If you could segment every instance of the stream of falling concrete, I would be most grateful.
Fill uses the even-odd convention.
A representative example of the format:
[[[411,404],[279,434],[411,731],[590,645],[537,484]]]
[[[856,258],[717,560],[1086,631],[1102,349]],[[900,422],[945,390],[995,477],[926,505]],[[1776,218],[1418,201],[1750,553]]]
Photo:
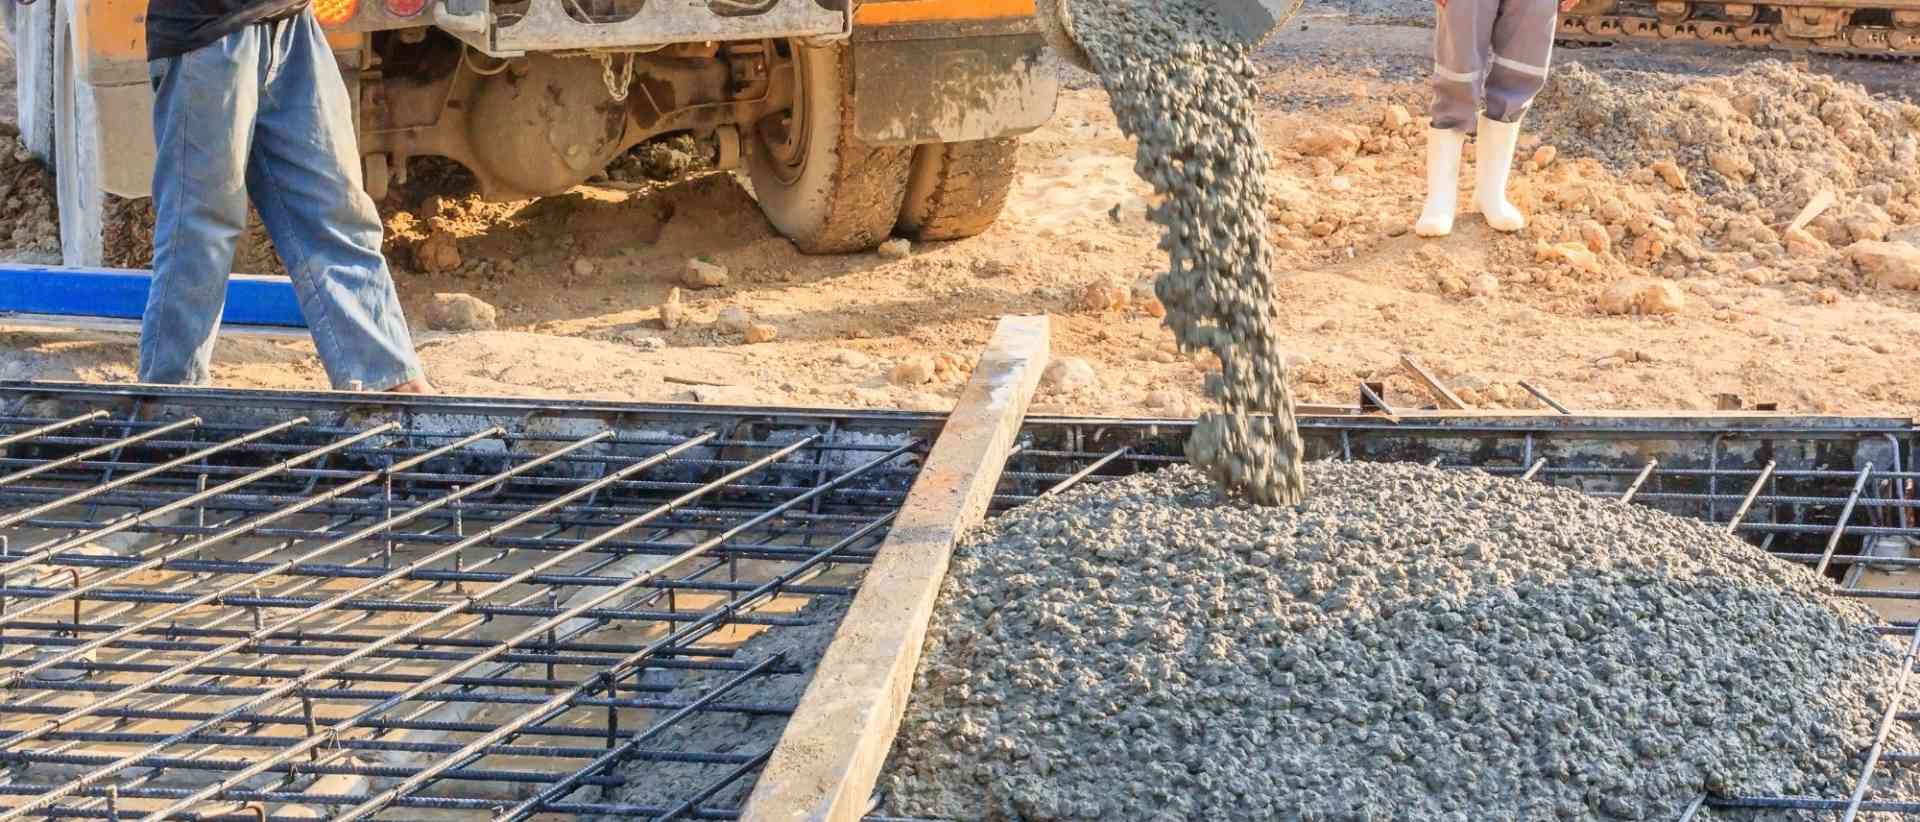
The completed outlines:
[[[1257,133],[1255,72],[1246,47],[1226,34],[1200,2],[1136,0],[1085,0],[1072,6],[1074,32],[1107,89],[1120,129],[1138,141],[1135,171],[1166,199],[1150,215],[1166,230],[1160,246],[1169,254],[1169,269],[1158,278],[1156,293],[1167,309],[1165,321],[1184,351],[1210,350],[1218,356],[1223,370],[1207,376],[1207,393],[1221,408],[1202,416],[1187,445],[1187,458],[1229,493],[1263,505],[1296,505],[1305,494],[1301,444],[1280,348],[1272,329],[1274,307],[1266,213],[1268,158]]]

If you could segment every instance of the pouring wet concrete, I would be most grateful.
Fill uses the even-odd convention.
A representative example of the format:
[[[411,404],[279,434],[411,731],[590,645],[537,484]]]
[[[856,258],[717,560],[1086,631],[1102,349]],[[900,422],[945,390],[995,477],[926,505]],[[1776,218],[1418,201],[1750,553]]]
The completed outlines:
[[[1071,4],[1072,36],[1108,91],[1120,130],[1137,141],[1136,172],[1165,199],[1149,215],[1166,230],[1160,245],[1169,255],[1169,269],[1158,278],[1155,293],[1168,310],[1165,322],[1184,351],[1212,350],[1223,368],[1208,377],[1207,392],[1221,410],[1203,415],[1187,446],[1187,457],[1231,494],[1264,504],[1293,504],[1305,494],[1299,437],[1281,349],[1269,323],[1274,313],[1271,247],[1266,216],[1268,157],[1256,131],[1254,68],[1245,44],[1217,22],[1206,3],[1096,0]]]

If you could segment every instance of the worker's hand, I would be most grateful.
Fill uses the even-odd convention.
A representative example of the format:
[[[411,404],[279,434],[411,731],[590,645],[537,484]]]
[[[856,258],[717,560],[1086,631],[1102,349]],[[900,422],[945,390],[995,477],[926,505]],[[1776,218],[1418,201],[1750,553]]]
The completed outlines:
[[[1564,13],[1571,12],[1578,2],[1578,0],[1561,0],[1558,6],[1560,12]]]
[[[1435,4],[1438,9],[1445,9],[1447,5],[1448,0],[1434,0]]]

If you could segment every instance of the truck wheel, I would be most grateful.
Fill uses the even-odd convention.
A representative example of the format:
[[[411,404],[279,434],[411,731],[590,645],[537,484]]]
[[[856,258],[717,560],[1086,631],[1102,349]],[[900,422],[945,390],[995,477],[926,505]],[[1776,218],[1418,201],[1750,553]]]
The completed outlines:
[[[14,7],[12,41],[15,60],[18,121],[22,143],[29,153],[44,160],[52,156],[54,108],[53,103],[54,72],[52,2],[36,2],[30,5]]]
[[[101,166],[96,138],[97,111],[92,86],[77,75],[73,52],[76,46],[66,4],[59,4],[54,23],[54,161],[62,254],[65,265],[96,267],[102,265],[105,193],[100,186]],[[51,4],[51,0],[41,0],[33,5]]]
[[[793,47],[795,102],[792,111],[773,114],[757,123],[747,160],[748,172],[762,210],[773,226],[807,254],[845,253],[870,249],[887,239],[897,219],[905,190],[912,147],[862,145],[852,135],[851,68],[845,47]]]
[[[915,150],[907,191],[898,223],[900,233],[922,240],[951,240],[975,236],[990,227],[1003,210],[1016,174],[1018,140],[1014,137],[954,143],[923,145]]]

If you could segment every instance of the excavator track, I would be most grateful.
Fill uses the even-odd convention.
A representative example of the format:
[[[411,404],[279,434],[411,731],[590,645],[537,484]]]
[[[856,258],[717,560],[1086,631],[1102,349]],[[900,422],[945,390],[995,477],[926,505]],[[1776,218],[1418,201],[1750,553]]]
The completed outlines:
[[[1587,0],[1560,18],[1558,42],[1572,47],[1638,41],[1689,42],[1740,48],[1767,49],[1904,62],[1920,59],[1920,1],[1896,0],[1893,8],[1882,5],[1851,7],[1836,4],[1815,6],[1775,6],[1735,3],[1685,2],[1681,0],[1629,3],[1618,0]]]

